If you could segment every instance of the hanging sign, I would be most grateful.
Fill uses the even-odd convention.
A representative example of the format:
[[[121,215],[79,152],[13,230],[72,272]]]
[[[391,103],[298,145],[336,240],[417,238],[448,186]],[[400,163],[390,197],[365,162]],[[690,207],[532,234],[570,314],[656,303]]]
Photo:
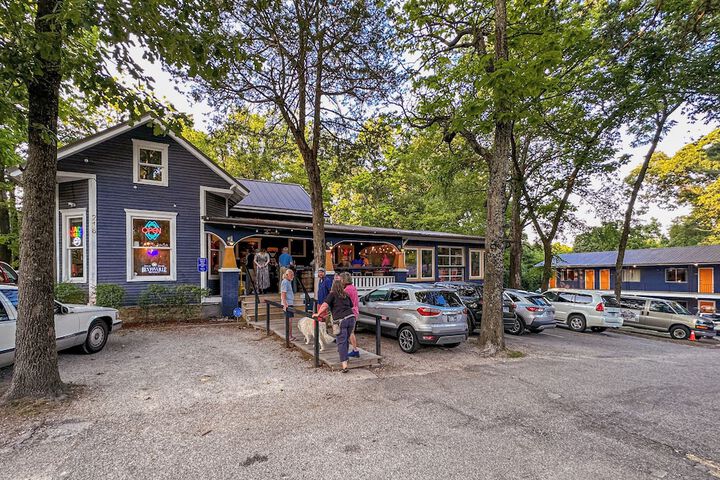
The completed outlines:
[[[197,271],[202,273],[203,272],[207,272],[208,270],[208,260],[207,258],[199,257],[197,260]]]
[[[141,229],[142,232],[145,236],[151,242],[156,240],[161,236],[162,230],[160,226],[157,222],[153,220],[149,220]]]

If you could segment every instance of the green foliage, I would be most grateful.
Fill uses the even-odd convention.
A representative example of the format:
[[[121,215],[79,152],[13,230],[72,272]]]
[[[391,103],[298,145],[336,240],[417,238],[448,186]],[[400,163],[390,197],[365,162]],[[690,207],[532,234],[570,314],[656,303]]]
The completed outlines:
[[[62,303],[71,304],[87,304],[87,293],[76,284],[63,282],[55,285],[54,291],[55,299]]]
[[[96,298],[95,302],[97,306],[108,307],[118,309],[123,305],[125,294],[124,288],[119,285],[113,284],[100,284],[96,286]]]
[[[586,231],[576,236],[573,245],[573,252],[613,251],[618,249],[622,227],[622,222],[604,222],[599,226],[591,227]],[[628,239],[627,249],[659,248],[666,246],[668,241],[662,233],[660,222],[656,219],[652,219],[649,223],[645,224],[639,223],[631,227],[630,233]]]
[[[156,319],[166,319],[187,320],[198,316],[202,299],[208,295],[208,290],[199,287],[195,285],[185,284],[175,285],[169,286],[157,284],[153,284],[140,294],[138,300],[138,304],[145,312],[146,318],[152,317]]]
[[[650,192],[648,196],[656,200],[692,207],[690,214],[680,219],[671,228],[671,242],[675,244],[720,244],[720,151],[720,129],[717,129],[696,141],[684,146],[672,158],[660,152],[653,157],[647,173],[647,181]]]

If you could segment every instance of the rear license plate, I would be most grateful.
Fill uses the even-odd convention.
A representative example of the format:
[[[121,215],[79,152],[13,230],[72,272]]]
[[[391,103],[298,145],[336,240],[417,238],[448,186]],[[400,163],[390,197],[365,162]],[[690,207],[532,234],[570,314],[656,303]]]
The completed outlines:
[[[457,315],[447,315],[447,321],[448,323],[452,323],[456,321],[457,319]]]
[[[509,312],[509,307],[507,306],[503,306],[503,312]]]

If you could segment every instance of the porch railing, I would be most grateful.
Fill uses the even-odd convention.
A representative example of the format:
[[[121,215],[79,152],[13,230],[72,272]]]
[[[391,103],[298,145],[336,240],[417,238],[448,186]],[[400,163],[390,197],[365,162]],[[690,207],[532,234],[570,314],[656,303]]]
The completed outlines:
[[[358,291],[368,291],[382,286],[391,283],[395,282],[395,277],[392,275],[377,276],[373,276],[353,275],[352,279],[354,285]]]

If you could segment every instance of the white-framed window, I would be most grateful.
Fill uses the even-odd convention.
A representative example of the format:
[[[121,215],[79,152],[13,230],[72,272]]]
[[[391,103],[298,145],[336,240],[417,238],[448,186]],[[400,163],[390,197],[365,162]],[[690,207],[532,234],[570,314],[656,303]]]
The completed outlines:
[[[221,268],[224,251],[224,244],[218,236],[209,233],[208,238],[208,279],[219,279],[219,269]]]
[[[641,282],[641,270],[637,268],[624,268],[622,271],[622,282]]]
[[[415,248],[405,248],[404,251],[406,268],[408,269],[408,280],[426,280],[433,281],[435,278],[435,267],[434,248],[429,248],[417,247]]]
[[[484,278],[484,250],[480,249],[469,249],[469,260],[470,266],[469,279],[473,279],[475,280]]]
[[[127,273],[127,281],[174,281],[176,277],[176,219],[177,213],[126,209]]]
[[[79,283],[86,283],[87,279],[87,261],[86,248],[87,242],[86,213],[85,209],[61,210],[62,220],[62,278],[64,282]]]
[[[168,186],[168,144],[159,143],[133,139],[133,167],[134,183],[148,184],[162,186]]]
[[[666,268],[665,271],[665,279],[666,283],[687,283],[687,268]]]
[[[463,281],[465,268],[464,257],[464,247],[442,247],[438,247],[438,263],[439,281]]]

